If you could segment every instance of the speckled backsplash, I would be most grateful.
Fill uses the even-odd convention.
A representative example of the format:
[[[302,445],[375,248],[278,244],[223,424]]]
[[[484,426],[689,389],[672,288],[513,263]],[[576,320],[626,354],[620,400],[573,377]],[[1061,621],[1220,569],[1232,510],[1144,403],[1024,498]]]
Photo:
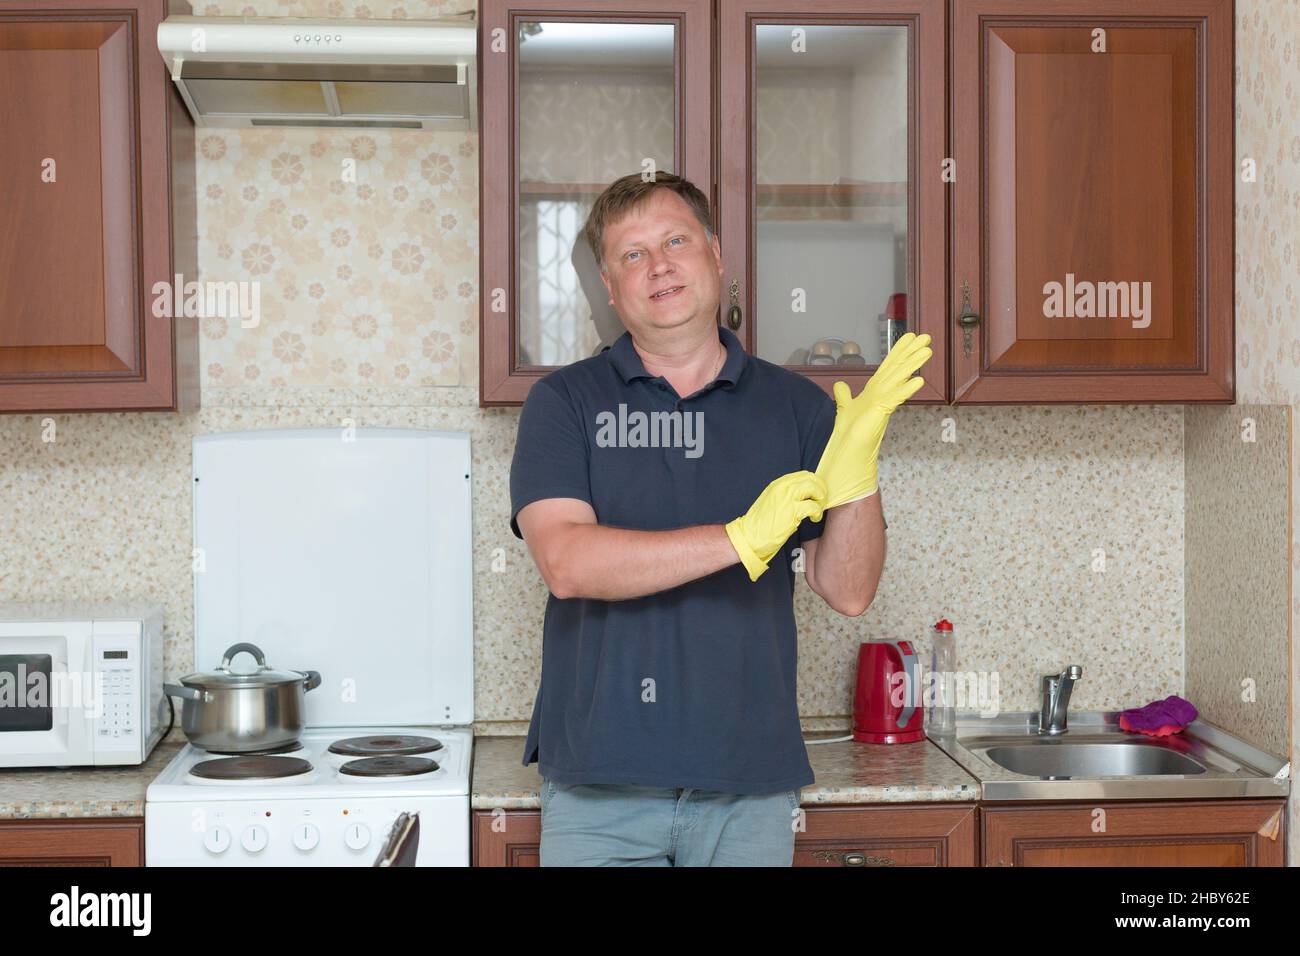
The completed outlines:
[[[1262,749],[1285,758],[1288,751],[1288,636],[1290,412],[1289,406],[1239,405],[1235,406],[1190,406],[1185,410],[1186,697],[1197,706],[1201,717],[1233,732]]]
[[[888,563],[874,605],[859,619],[839,616],[802,584],[798,592],[801,709],[810,729],[841,726],[850,710],[857,643],[874,637],[919,638],[941,614],[956,623],[961,670],[998,671],[1002,709],[1035,708],[1039,675],[1073,662],[1085,667],[1073,704],[1085,708],[1126,707],[1182,689],[1183,537],[1182,409],[1174,406],[965,409],[905,407],[893,418],[881,467],[882,500],[890,523]],[[346,417],[359,425],[459,429],[473,435],[476,653],[476,716],[488,732],[520,732],[531,711],[539,671],[545,587],[524,546],[509,530],[508,474],[519,410],[478,408],[473,388],[205,390],[203,410],[196,414],[55,415],[55,442],[44,442],[40,416],[0,416],[0,568],[0,599],[110,598],[124,594],[154,596],[166,604],[166,674],[176,678],[193,668],[189,441],[198,433],[268,427],[336,427]]]

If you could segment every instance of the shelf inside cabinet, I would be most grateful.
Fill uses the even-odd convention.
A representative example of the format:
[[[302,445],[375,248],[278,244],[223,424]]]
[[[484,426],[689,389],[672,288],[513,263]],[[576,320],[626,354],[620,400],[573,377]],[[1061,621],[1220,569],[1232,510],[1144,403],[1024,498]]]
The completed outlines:
[[[597,196],[608,187],[609,183],[557,183],[538,181],[520,181],[519,186],[519,195],[526,197],[543,197],[548,198],[578,196]]]
[[[908,199],[908,182],[874,182],[870,183],[759,183],[755,185],[757,205],[761,207],[789,206],[905,206]]]

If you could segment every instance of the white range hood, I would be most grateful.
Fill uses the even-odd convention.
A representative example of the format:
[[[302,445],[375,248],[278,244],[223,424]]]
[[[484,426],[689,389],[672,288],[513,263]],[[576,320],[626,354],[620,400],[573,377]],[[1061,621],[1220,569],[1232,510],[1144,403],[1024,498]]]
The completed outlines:
[[[169,72],[197,125],[211,127],[293,126],[477,130],[477,27],[471,11],[466,17],[431,20],[310,19],[170,16],[159,25],[156,40]]]

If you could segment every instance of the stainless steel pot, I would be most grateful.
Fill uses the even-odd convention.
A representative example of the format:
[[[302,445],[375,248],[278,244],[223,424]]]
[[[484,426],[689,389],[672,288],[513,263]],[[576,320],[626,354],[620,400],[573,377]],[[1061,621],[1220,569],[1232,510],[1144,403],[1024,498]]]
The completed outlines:
[[[276,670],[269,667],[261,650],[251,643],[237,643],[225,652],[221,665],[215,672],[191,674],[181,679],[181,685],[164,684],[165,694],[183,699],[182,728],[188,740],[197,747],[208,750],[242,753],[276,747],[297,741],[304,727],[304,694],[322,683],[317,671]],[[235,673],[230,670],[231,659],[243,652],[252,654],[260,667],[251,673]]]

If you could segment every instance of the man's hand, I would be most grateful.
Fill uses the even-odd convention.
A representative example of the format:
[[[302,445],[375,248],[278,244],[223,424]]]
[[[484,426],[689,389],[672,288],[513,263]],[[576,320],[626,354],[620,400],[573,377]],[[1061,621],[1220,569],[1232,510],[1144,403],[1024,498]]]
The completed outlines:
[[[781,476],[769,483],[746,513],[726,525],[726,532],[753,582],[767,569],[767,563],[796,530],[803,519],[821,520],[826,501],[827,485],[822,479],[809,471],[798,471]]]
[[[901,336],[856,398],[852,398],[849,386],[843,380],[834,384],[837,414],[833,431],[817,467],[816,474],[825,481],[829,493],[824,506],[828,509],[869,496],[877,491],[877,458],[889,418],[896,409],[925,384],[923,378],[913,375],[933,354],[929,346],[932,337],[909,332]]]

